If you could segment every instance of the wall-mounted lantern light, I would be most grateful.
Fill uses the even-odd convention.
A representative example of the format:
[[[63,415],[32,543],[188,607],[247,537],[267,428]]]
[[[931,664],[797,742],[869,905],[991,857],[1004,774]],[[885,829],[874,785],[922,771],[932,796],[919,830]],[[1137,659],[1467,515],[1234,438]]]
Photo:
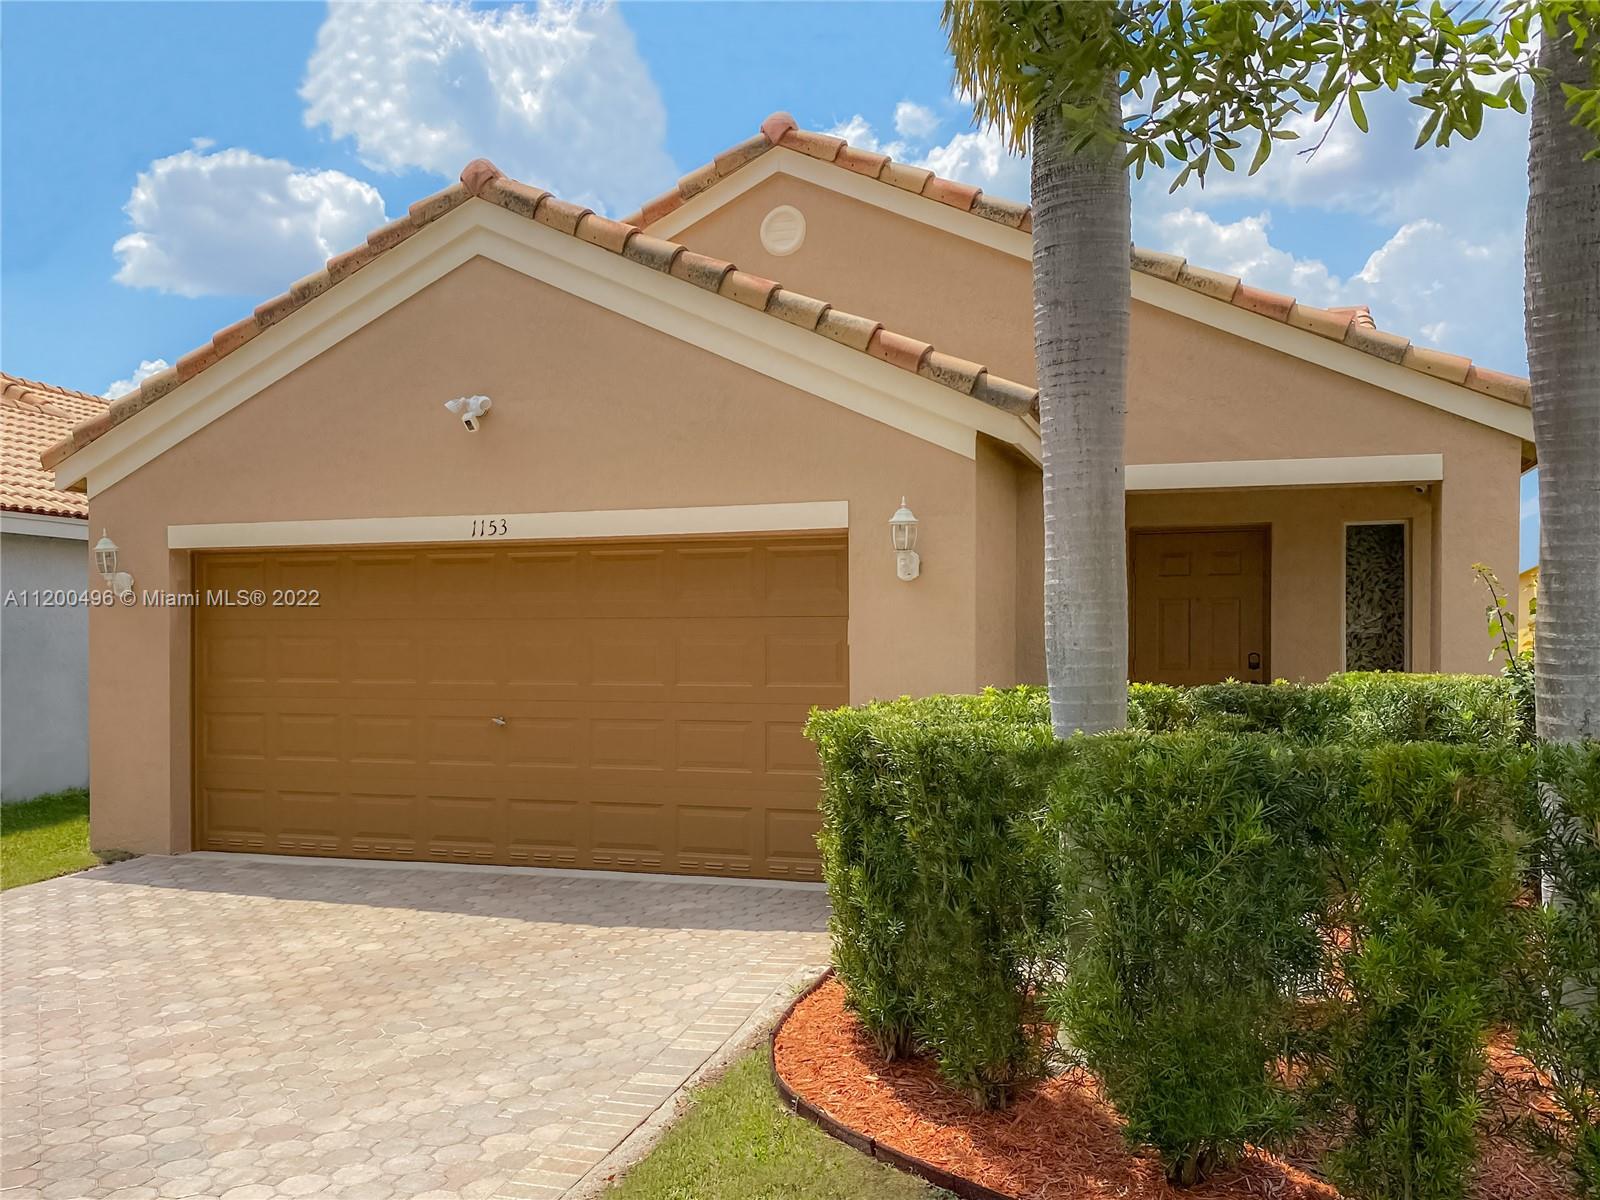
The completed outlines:
[[[118,570],[118,548],[104,529],[102,536],[93,548],[96,566],[107,586],[120,598],[133,590],[133,579],[130,573]]]
[[[896,553],[896,568],[898,578],[903,581],[915,580],[920,575],[920,558],[915,549],[918,530],[918,520],[908,507],[903,496],[900,508],[896,511],[889,522],[893,546]]]

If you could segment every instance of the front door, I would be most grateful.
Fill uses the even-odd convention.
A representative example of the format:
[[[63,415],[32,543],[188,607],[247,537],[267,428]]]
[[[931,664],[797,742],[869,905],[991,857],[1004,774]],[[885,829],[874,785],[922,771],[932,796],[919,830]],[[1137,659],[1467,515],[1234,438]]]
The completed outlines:
[[[1185,685],[1210,683],[1229,678],[1259,683],[1268,681],[1269,530],[1259,527],[1219,529],[1131,531],[1130,612],[1130,678],[1135,681]]]

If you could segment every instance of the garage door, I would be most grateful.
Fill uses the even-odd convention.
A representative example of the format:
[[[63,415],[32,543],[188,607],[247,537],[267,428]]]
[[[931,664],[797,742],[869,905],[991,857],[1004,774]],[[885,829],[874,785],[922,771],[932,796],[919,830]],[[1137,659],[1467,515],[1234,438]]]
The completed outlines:
[[[810,707],[847,703],[847,554],[843,536],[762,539],[449,546],[211,554],[196,559],[196,590],[208,598],[195,614],[195,846],[205,850],[817,879],[818,763],[801,730]]]

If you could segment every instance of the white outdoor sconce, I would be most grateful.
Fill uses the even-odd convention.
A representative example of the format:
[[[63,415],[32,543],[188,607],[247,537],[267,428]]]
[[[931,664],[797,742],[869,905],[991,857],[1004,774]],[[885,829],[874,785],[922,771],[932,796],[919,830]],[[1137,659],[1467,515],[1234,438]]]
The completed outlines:
[[[453,414],[460,418],[466,431],[474,433],[478,431],[481,417],[492,407],[492,401],[487,395],[474,395],[456,398],[445,402],[444,407]]]
[[[107,586],[120,598],[133,591],[133,578],[130,573],[117,570],[118,548],[103,529],[102,536],[93,548],[97,568]]]
[[[896,565],[897,577],[904,582],[918,578],[920,571],[920,557],[915,550],[918,530],[918,520],[906,504],[903,496],[901,505],[889,521],[893,546],[896,553]]]

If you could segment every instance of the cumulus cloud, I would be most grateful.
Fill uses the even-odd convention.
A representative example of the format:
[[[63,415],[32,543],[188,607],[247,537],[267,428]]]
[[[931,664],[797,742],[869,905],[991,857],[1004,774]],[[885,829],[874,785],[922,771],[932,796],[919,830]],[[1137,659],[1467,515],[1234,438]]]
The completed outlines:
[[[1187,207],[1163,213],[1143,226],[1141,240],[1211,268],[1240,276],[1256,286],[1289,294],[1318,306],[1367,304],[1380,327],[1402,333],[1414,341],[1465,354],[1485,362],[1514,368],[1523,358],[1521,314],[1522,251],[1520,226],[1466,241],[1441,221],[1425,217],[1403,225],[1367,258],[1361,269],[1341,279],[1319,259],[1297,257],[1271,242],[1271,215],[1266,212],[1223,223],[1206,213]]]
[[[941,119],[932,109],[908,100],[903,100],[896,105],[894,117],[895,129],[901,136],[910,139],[917,139],[929,137],[937,130],[941,123]]]
[[[552,189],[565,198],[610,211],[626,210],[671,182],[677,173],[664,148],[666,116],[659,92],[619,11],[608,5],[566,3],[555,0],[479,12],[460,2],[331,3],[301,89],[307,126],[325,126],[334,138],[351,138],[361,159],[376,169],[394,172],[417,168],[451,178],[474,156],[490,157],[508,174]]]
[[[169,368],[169,364],[162,357],[152,360],[143,360],[128,378],[115,381],[108,386],[102,394],[106,400],[115,400],[136,390],[143,380]]]
[[[155,289],[190,297],[214,294],[261,294],[280,291],[286,283],[319,267],[328,257],[361,243],[368,231],[385,223],[383,200],[374,187],[334,170],[303,170],[284,160],[267,158],[237,147],[209,153],[202,147],[153,161],[138,177],[125,209],[134,228],[112,247],[120,263],[115,279],[126,286]]]
[[[1191,184],[1169,195],[1174,170],[1149,172],[1133,189],[1135,240],[1317,305],[1369,304],[1380,326],[1514,372],[1522,368],[1522,236],[1525,202],[1526,118],[1496,112],[1476,141],[1412,150],[1423,114],[1402,95],[1374,94],[1366,102],[1372,130],[1363,136],[1347,119],[1334,127],[1314,157],[1295,153],[1323,136],[1308,116],[1293,119],[1302,140],[1284,143],[1255,177],[1213,170],[1204,188]],[[856,115],[835,133],[999,195],[1027,200],[1030,184],[1028,159],[1011,153],[993,129],[962,131],[940,142],[880,145],[870,121]],[[1339,233],[1328,239],[1318,229],[1322,217],[1340,213]],[[1364,257],[1349,260],[1352,241]],[[1343,259],[1337,270],[1328,265],[1330,255]]]

